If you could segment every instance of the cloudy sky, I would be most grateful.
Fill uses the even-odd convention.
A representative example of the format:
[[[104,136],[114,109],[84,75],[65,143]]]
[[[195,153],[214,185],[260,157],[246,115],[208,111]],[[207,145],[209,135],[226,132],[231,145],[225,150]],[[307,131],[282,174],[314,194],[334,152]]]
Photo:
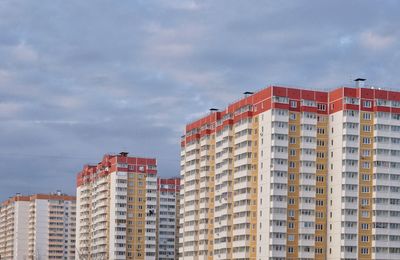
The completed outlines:
[[[270,84],[278,84],[323,89],[329,89],[339,85],[352,84],[351,80],[357,77],[366,77],[369,84],[390,88],[400,87],[400,28],[400,1],[266,1],[187,1],[181,0],[131,1],[45,1],[0,0],[0,201],[16,193],[50,192],[59,189],[72,194],[75,190],[75,176],[85,163],[97,163],[104,153],[115,153],[125,149],[134,155],[157,157],[161,176],[179,175],[179,141],[185,124],[207,112],[210,107],[224,108],[229,102],[241,97],[241,93],[260,89]]]

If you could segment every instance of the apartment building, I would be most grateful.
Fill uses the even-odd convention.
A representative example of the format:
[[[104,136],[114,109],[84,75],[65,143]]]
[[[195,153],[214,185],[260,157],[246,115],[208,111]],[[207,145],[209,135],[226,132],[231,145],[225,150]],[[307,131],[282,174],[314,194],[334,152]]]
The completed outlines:
[[[125,152],[115,155],[105,155],[97,165],[86,165],[77,176],[77,237],[76,241],[77,253],[77,259],[156,259],[156,246],[157,228],[156,224],[157,212],[157,172],[156,159],[148,158],[131,157]]]
[[[332,91],[319,91],[277,86],[270,86],[256,93],[246,93],[246,97],[231,104],[224,110],[212,109],[208,115],[187,125],[181,144],[180,259],[399,259],[400,240],[396,233],[400,226],[400,204],[396,193],[400,188],[399,174],[400,150],[396,145],[400,140],[400,92],[362,87],[341,87]],[[357,84],[363,83],[363,79],[358,79]]]
[[[65,195],[60,193],[53,194],[39,194],[28,196],[17,195],[1,203],[0,208],[0,259],[18,260],[33,259],[75,259],[75,202],[75,197]]]
[[[330,105],[329,130],[329,198],[328,211],[331,215],[328,219],[328,259],[400,259],[400,145],[400,92],[390,91],[373,88],[341,88],[331,92],[329,98]]]
[[[158,178],[158,205],[157,228],[157,259],[162,260],[173,260],[178,259],[179,247],[179,208],[180,186],[180,178],[170,178],[166,179],[162,178]]]

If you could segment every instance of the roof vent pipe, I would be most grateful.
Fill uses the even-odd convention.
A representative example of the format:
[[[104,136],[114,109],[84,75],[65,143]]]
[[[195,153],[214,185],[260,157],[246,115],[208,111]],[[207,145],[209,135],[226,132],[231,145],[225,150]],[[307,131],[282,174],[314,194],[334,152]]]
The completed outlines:
[[[247,97],[254,94],[254,92],[247,91],[242,94],[246,95],[244,96]]]
[[[355,84],[357,88],[361,88],[365,87],[365,83],[366,79],[362,78],[358,78],[354,80],[355,82]]]
[[[119,153],[119,155],[123,157],[127,157],[129,153],[127,152],[123,152],[125,151]]]

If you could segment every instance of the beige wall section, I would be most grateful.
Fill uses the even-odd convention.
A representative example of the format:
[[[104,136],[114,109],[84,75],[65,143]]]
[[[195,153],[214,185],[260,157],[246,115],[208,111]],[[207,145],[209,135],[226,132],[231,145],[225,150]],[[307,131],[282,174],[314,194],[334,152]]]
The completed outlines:
[[[252,170],[251,179],[250,178],[251,187],[253,191],[251,198],[251,204],[250,209],[251,213],[250,226],[248,229],[250,234],[250,238],[251,240],[249,245],[250,249],[250,259],[256,259],[257,251],[257,229],[258,207],[257,208],[258,200],[258,179],[259,165],[258,161],[259,156],[258,152],[259,130],[259,116],[253,117],[253,126],[252,149],[252,153],[253,155],[252,160],[252,164],[256,168]]]
[[[315,225],[315,259],[320,260],[326,259],[326,251],[327,239],[326,235],[327,221],[327,199],[328,189],[327,185],[328,179],[328,141],[329,143],[328,134],[329,129],[328,125],[329,115],[319,115],[317,119],[317,137],[316,176],[316,202]]]
[[[373,123],[374,121],[374,114],[367,112],[360,112],[360,126],[359,124],[360,131],[359,169],[358,210],[358,259],[366,260],[371,259],[372,253],[372,218],[373,214],[372,207],[373,202],[372,197],[373,185],[372,187],[373,173],[373,153],[374,133],[373,135],[374,127]],[[370,120],[365,120],[363,114],[370,114]],[[368,229],[363,229],[361,224],[368,224]],[[365,156],[362,152],[369,151],[369,156]],[[363,143],[366,137],[370,142]],[[366,163],[370,167],[366,168]]]
[[[288,202],[287,211],[288,209],[287,220],[287,245],[286,256],[288,260],[293,260],[298,259],[299,233],[299,196],[300,160],[300,152],[301,154],[300,145],[301,140],[300,137],[300,121],[301,113],[297,112],[289,112],[294,115],[295,115],[296,119],[289,119],[289,133],[288,152],[289,166],[292,162],[295,167],[288,167],[288,192],[287,196]],[[294,216],[289,216],[289,212],[293,212]],[[289,240],[288,237],[293,237],[293,240]],[[290,140],[296,141],[291,143]],[[291,203],[292,200],[295,203]]]
[[[127,239],[127,248],[126,246],[127,259],[145,259],[145,242],[144,235],[146,231],[145,228],[146,204],[146,179],[144,174],[128,174],[127,192],[128,196],[127,205],[127,217],[126,221],[127,231],[126,235]]]

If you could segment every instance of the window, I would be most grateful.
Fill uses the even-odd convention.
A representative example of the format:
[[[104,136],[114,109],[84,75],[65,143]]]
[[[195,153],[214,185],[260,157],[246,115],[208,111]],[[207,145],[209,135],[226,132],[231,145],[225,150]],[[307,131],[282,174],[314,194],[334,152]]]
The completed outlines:
[[[362,180],[365,181],[369,181],[370,180],[370,176],[367,174],[362,174]]]
[[[393,107],[400,107],[400,102],[396,101],[391,101],[392,108]]]
[[[295,132],[296,130],[296,126],[294,125],[290,125],[290,132]]]
[[[369,249],[367,248],[361,248],[361,254],[368,254],[369,253]]]
[[[290,113],[289,116],[290,120],[296,120],[296,114],[294,113]]]
[[[290,107],[293,108],[297,108],[297,101],[293,100],[291,100],[290,103]]]
[[[362,140],[363,144],[371,144],[371,138],[365,137],[364,136]]]
[[[371,108],[372,106],[372,102],[370,101],[363,101],[363,106],[366,108]]]
[[[370,156],[370,150],[362,150],[362,155],[368,157]]]
[[[400,120],[400,114],[392,114],[392,119],[396,120]]]
[[[359,105],[359,99],[357,98],[346,97],[344,101],[345,101],[346,104],[350,104]]]
[[[276,103],[282,103],[287,104],[289,103],[289,99],[286,97],[273,96],[273,102]]]
[[[363,223],[361,223],[361,229],[364,230],[368,230],[369,228],[369,224]]]
[[[294,235],[288,235],[288,241],[294,241]],[[292,247],[292,249],[293,249],[293,248]]]
[[[317,107],[317,105],[315,101],[311,100],[302,100],[302,105],[304,106],[313,107]]]
[[[364,193],[369,193],[370,192],[370,188],[366,186],[362,186],[361,188],[361,192]]]
[[[371,120],[371,114],[369,113],[363,113],[362,116],[364,120]]]
[[[322,111],[326,111],[326,104],[322,104],[318,103],[317,106],[318,110]]]
[[[296,150],[294,149],[290,149],[290,156],[295,156],[296,154]]]
[[[362,162],[362,168],[367,169],[371,168],[370,167],[370,163],[368,162]]]
[[[316,230],[323,230],[323,224],[316,224],[315,227]],[[316,238],[316,242],[318,238],[321,238],[321,241],[319,242],[322,242],[322,237],[316,237],[315,240]]]
[[[385,106],[390,107],[390,101],[387,100],[377,99],[375,103],[376,103],[376,106]],[[394,102],[396,101],[391,101]],[[393,103],[392,104],[393,106]]]
[[[289,142],[291,144],[295,144],[296,142],[296,138],[294,137],[290,137]]]
[[[362,130],[365,132],[371,132],[371,126],[369,125],[362,125]]]

